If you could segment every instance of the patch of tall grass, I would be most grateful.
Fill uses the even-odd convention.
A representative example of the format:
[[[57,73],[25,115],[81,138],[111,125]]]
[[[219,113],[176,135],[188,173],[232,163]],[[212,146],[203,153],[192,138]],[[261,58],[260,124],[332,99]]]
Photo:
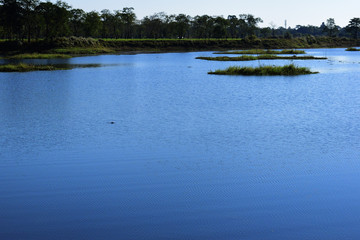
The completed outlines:
[[[292,56],[288,56],[268,55],[263,55],[255,56],[245,55],[241,55],[243,56],[235,57],[229,57],[225,56],[221,57],[197,57],[196,59],[206,60],[211,61],[245,61],[264,60],[321,60],[328,59],[324,57],[304,56],[295,56],[297,55]]]
[[[61,67],[57,67],[53,65],[36,65],[20,63],[21,64],[12,64],[0,65],[0,72],[20,72],[39,71],[45,71],[62,70],[69,69],[67,68]]]
[[[250,50],[232,51],[215,52],[214,54],[268,54],[266,55],[273,54],[305,54],[306,52],[302,50],[284,49],[286,50],[271,50],[257,49],[254,49]]]
[[[256,76],[277,76],[275,75],[284,76],[294,76],[299,75],[314,74],[319,72],[313,72],[309,70],[311,69],[304,67],[298,67],[293,64],[289,64],[291,65],[279,66],[271,66],[249,67],[245,67],[233,66],[228,68],[224,70],[218,70],[209,72],[209,74],[222,75],[235,75]]]
[[[12,64],[0,65],[0,72],[20,72],[41,71],[45,71],[64,70],[68,70],[76,68],[89,68],[100,67],[104,65],[98,64],[64,64],[44,65],[38,65],[30,64],[20,63],[18,64]]]

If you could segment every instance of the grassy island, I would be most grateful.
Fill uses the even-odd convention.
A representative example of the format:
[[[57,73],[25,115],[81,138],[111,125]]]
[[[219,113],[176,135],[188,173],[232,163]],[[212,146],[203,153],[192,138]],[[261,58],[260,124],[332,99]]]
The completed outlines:
[[[302,67],[298,67],[293,64],[289,64],[291,65],[279,66],[262,66],[254,68],[255,67],[238,67],[236,66],[230,67],[224,70],[217,70],[213,72],[209,72],[208,74],[223,75],[234,75],[257,76],[294,76],[298,75],[315,74],[319,72],[313,72],[308,68]]]
[[[305,54],[306,52],[302,50],[295,50],[291,49],[281,50],[271,50],[257,49],[254,49],[250,50],[232,51],[227,51],[217,52],[213,54],[268,54],[266,55],[273,54]]]
[[[352,47],[348,48],[347,47],[346,51],[360,51],[360,49]]]
[[[288,56],[268,55],[261,55],[257,56],[241,55],[243,56],[235,57],[230,57],[224,56],[226,57],[197,57],[196,59],[212,61],[245,61],[264,60],[323,60],[328,59],[324,57],[304,56]]]
[[[12,64],[0,65],[0,72],[22,72],[41,71],[45,71],[64,70],[68,70],[76,68],[84,68],[99,67],[102,65],[98,64],[65,64],[45,65],[38,65],[19,63],[21,64]]]

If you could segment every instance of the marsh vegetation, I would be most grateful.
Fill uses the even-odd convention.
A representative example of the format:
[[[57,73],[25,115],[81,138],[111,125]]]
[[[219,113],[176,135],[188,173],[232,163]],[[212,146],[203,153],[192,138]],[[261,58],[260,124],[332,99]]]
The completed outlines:
[[[26,53],[22,54],[19,54],[2,57],[5,59],[57,59],[55,58],[64,59],[73,57],[71,55],[61,54],[42,53],[41,53]]]
[[[249,67],[245,67],[233,66],[228,68],[224,70],[220,70],[212,71],[208,72],[208,74],[221,75],[234,75],[257,76],[294,76],[298,75],[315,74],[319,72],[312,72],[309,68],[296,66],[293,64],[289,64],[291,65],[279,66],[269,66]]]
[[[0,65],[0,72],[22,72],[41,71],[45,71],[64,70],[68,70],[76,68],[87,68],[100,67],[103,65],[99,64],[63,64],[43,65],[28,64],[22,63],[18,63],[20,64],[10,64]]]
[[[224,56],[220,57],[197,57],[196,59],[212,61],[246,61],[265,60],[324,60],[328,58],[324,57],[304,56],[288,56],[268,55],[263,55],[255,56],[245,55],[241,55],[243,56],[233,57]]]
[[[352,47],[348,48],[347,47],[346,51],[360,51],[360,49]]]
[[[272,50],[256,49],[252,49],[250,50],[232,51],[228,51],[216,52],[213,54],[265,54],[267,55],[272,54],[270,55],[277,54],[290,54],[294,55],[299,54],[306,54],[306,52],[302,50],[295,50],[291,49],[281,50]]]

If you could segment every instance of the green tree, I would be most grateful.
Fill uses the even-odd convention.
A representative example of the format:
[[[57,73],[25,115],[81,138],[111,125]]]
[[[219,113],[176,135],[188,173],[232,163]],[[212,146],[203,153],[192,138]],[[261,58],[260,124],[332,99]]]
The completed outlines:
[[[166,29],[165,22],[166,24],[167,15],[163,12],[159,12],[161,13],[156,13],[150,16],[148,16],[144,17],[141,23],[142,23],[144,32],[144,36],[147,38],[153,38],[155,39],[164,37]]]
[[[136,18],[136,14],[134,12],[134,8],[130,7],[124,7],[120,13],[121,22],[124,24],[124,29],[123,36],[126,38],[131,38],[133,31],[133,26],[135,22]]]
[[[250,14],[241,14],[240,16],[239,14],[240,24],[241,22],[240,26],[241,30],[245,33],[245,36],[250,36],[255,34],[255,32],[258,28],[257,24],[263,22],[264,21],[260,18],[257,18]]]
[[[102,25],[100,16],[98,12],[94,11],[90,12],[85,14],[84,26],[85,36],[88,37],[98,37],[100,33],[101,25]]]
[[[5,24],[3,19],[1,18],[3,17],[0,17],[0,37],[3,38],[4,38],[4,26]],[[2,4],[1,6],[0,4],[0,16],[2,16],[5,14],[3,8]]]
[[[273,32],[271,28],[269,27],[264,27],[266,28],[261,28],[260,31],[262,37],[264,38],[268,38],[272,36],[272,32]]]
[[[346,27],[346,31],[350,33],[353,37],[353,38],[357,39],[358,37],[358,36],[360,29],[360,18],[354,18],[352,19],[351,19],[349,23]]]
[[[36,8],[39,4],[39,0],[20,0],[19,2],[21,7],[23,10],[23,18],[25,29],[27,36],[28,42],[32,41],[31,40],[32,32],[35,27],[37,24],[37,18],[35,10]]]
[[[212,36],[214,20],[213,18],[207,15],[204,15],[200,16],[198,15],[194,17],[193,22],[193,28],[195,37],[200,38],[209,38]]]
[[[220,16],[219,16],[214,19],[213,36],[213,37],[218,38],[226,38],[227,36],[227,28],[229,24],[229,22],[227,20]]]
[[[21,6],[19,2],[15,0],[0,0],[0,4],[2,5],[2,13],[0,17],[2,22],[3,22],[4,26],[3,28],[7,38],[11,39],[16,38],[20,38],[21,33],[22,19],[23,21],[22,14],[22,10]]]
[[[176,17],[178,17],[174,14],[170,15],[166,15],[164,23],[164,33],[165,33],[164,37],[169,38],[178,38],[178,33]]]
[[[81,36],[83,33],[83,27],[85,19],[85,12],[81,9],[72,9],[70,12],[70,26],[72,34],[72,35],[77,36]]]
[[[335,24],[335,22],[334,18],[330,18],[328,19],[327,20],[325,26],[323,28],[323,32],[328,33],[326,34],[330,37],[335,37],[339,31],[339,29],[340,27]]]
[[[239,22],[237,17],[234,15],[229,15],[227,19],[228,20],[229,28],[228,27],[229,34],[231,38],[237,38],[238,36],[238,26]]]
[[[36,10],[41,17],[44,25],[45,31],[44,29],[45,35],[44,33],[46,39],[52,39],[59,36],[68,36],[70,32],[69,22],[71,14],[69,10],[70,10],[70,6],[65,3],[61,1],[57,1],[56,4],[49,2],[41,2]]]
[[[111,10],[105,9],[101,11],[101,15],[100,15],[102,23],[101,37],[106,38],[115,37],[116,34],[115,33],[114,28],[116,28],[116,21],[114,14],[109,11]]]
[[[176,24],[175,27],[176,27],[177,37],[180,39],[184,38],[186,34],[189,29],[190,25],[190,16],[184,14],[180,14],[175,17]]]

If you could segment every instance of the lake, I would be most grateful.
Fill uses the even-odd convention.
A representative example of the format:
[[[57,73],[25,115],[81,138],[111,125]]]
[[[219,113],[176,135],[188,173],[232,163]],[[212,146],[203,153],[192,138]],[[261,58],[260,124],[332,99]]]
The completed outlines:
[[[328,60],[295,61],[296,65],[309,67],[320,74],[291,77],[252,77],[207,75],[208,71],[234,65],[255,66],[262,64],[281,65],[293,62],[280,60],[244,62],[211,62],[194,59],[199,56],[212,56],[212,52],[90,56],[61,60],[26,60],[38,63],[102,64],[101,68],[85,68],[61,71],[18,73],[0,73],[0,239],[19,240],[33,240],[162,239],[259,239],[356,239],[360,237],[360,92],[360,54],[339,49],[308,49],[308,55],[328,57]]]

